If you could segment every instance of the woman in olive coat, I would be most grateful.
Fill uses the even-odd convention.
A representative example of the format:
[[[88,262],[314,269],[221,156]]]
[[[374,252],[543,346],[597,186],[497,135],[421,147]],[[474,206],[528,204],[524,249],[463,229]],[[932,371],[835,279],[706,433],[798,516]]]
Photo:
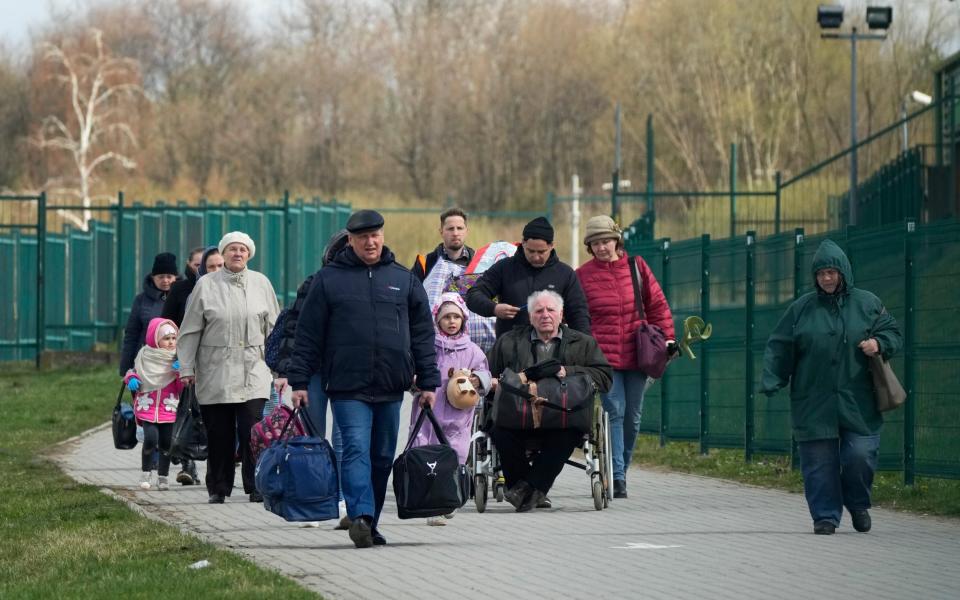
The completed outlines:
[[[873,293],[855,287],[851,264],[839,246],[830,240],[824,240],[815,254],[812,267],[815,289],[793,302],[769,338],[765,354],[761,391],[769,396],[789,384],[794,437],[798,441],[805,494],[816,534],[832,534],[840,523],[843,507],[847,508],[855,529],[860,532],[870,531],[871,488],[877,463],[882,416],[876,409],[875,393],[867,358],[879,353],[886,360],[902,347],[902,338],[896,322]]]

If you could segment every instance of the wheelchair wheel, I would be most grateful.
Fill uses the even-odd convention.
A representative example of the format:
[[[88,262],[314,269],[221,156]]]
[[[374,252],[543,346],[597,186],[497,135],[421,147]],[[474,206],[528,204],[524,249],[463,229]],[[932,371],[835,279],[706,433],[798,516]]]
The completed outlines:
[[[613,474],[611,437],[609,421],[609,415],[605,410],[603,413],[604,446],[605,466],[605,473],[603,478],[605,490],[604,499],[604,507],[608,507],[612,497]]]
[[[486,507],[487,501],[488,484],[487,477],[483,475],[476,475],[474,478],[475,490],[474,499],[476,508],[478,513],[483,513]]]
[[[592,485],[595,491],[598,485],[600,490],[598,511],[608,506],[611,496],[610,491],[612,484],[612,457],[610,453],[609,423],[608,416],[601,406],[597,404],[595,408],[593,436],[591,440],[595,446],[596,458],[599,465],[599,475]],[[595,505],[597,501],[595,497]]]
[[[592,494],[595,510],[599,511],[603,509],[605,501],[605,494],[603,486],[599,478],[594,478],[592,485]]]

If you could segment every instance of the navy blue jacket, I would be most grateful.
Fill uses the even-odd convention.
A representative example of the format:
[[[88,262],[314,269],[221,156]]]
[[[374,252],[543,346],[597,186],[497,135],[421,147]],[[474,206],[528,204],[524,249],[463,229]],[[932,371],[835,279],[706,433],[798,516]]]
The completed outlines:
[[[122,377],[127,371],[133,367],[136,356],[140,349],[144,345],[147,328],[150,320],[160,316],[168,293],[160,290],[155,286],[152,276],[146,275],[143,282],[143,291],[135,297],[124,332],[119,372]]]
[[[419,389],[432,390],[440,385],[434,346],[434,327],[426,293],[422,285],[409,270],[396,263],[392,252],[384,246],[379,263],[369,267],[348,247],[336,255],[333,261],[316,273],[297,323],[294,350],[287,376],[293,390],[305,390],[312,375],[319,371],[327,394],[332,400],[355,399],[371,402],[392,400],[410,388],[415,373]]]

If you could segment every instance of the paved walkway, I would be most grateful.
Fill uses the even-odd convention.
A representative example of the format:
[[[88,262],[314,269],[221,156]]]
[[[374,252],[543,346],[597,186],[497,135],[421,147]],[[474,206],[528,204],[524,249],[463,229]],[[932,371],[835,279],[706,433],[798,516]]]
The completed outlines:
[[[516,515],[509,504],[491,502],[485,514],[477,514],[471,501],[444,527],[427,527],[422,520],[398,521],[391,490],[380,526],[390,545],[356,551],[345,532],[332,530],[333,520],[316,529],[289,524],[238,494],[223,505],[208,505],[204,488],[175,486],[164,492],[138,490],[139,452],[113,450],[110,429],[100,428],[66,444],[59,456],[64,469],[79,482],[100,486],[139,505],[146,512],[279,571],[329,598],[418,598],[485,599],[624,598],[759,599],[782,598],[852,599],[959,598],[960,588],[955,575],[960,567],[960,522],[873,510],[874,531],[866,535],[853,532],[847,517],[835,536],[814,536],[802,496],[733,484],[707,478],[632,469],[628,477],[630,499],[616,501],[605,511],[595,512],[584,473],[566,468],[551,493],[554,509]]]

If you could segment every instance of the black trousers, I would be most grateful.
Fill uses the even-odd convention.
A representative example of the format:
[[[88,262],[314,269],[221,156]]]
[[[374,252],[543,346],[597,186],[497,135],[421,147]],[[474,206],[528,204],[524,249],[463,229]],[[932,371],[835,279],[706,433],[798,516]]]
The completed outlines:
[[[208,494],[231,495],[234,486],[235,472],[235,449],[239,454],[241,461],[241,473],[244,492],[248,494],[255,491],[254,476],[255,464],[249,443],[251,427],[260,420],[266,399],[253,399],[242,403],[201,405],[201,411],[208,437],[208,450],[206,480]]]
[[[490,432],[499,455],[506,485],[510,487],[523,480],[546,495],[574,450],[583,441],[583,433],[576,430],[519,430],[494,427]],[[537,448],[530,462],[527,456],[527,447],[531,444]]]
[[[158,467],[158,476],[167,476],[169,472],[170,458],[169,453],[174,423],[161,423],[141,422],[144,434],[144,440],[142,446],[142,472],[152,471],[154,462],[154,452],[159,449]]]

